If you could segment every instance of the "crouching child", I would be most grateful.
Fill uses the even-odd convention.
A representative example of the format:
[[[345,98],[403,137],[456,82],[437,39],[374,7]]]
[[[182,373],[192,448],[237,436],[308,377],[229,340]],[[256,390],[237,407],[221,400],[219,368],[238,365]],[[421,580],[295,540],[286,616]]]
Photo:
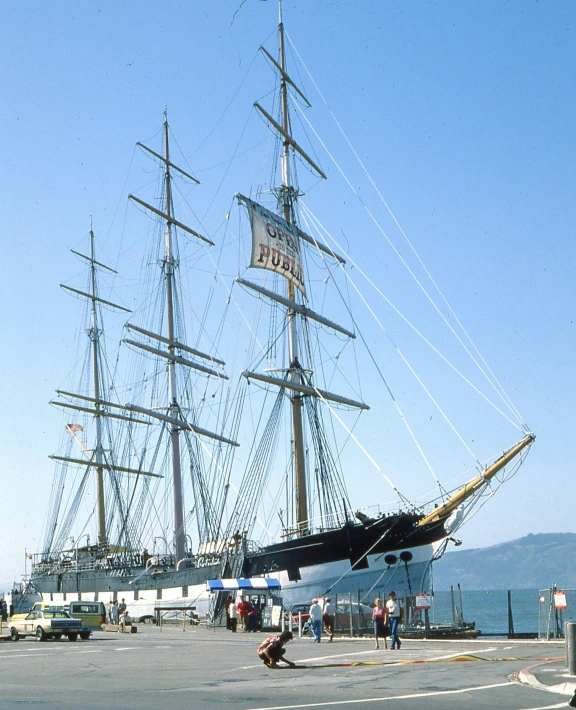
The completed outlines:
[[[285,651],[284,646],[287,642],[293,639],[293,635],[291,631],[286,631],[278,636],[272,636],[265,639],[259,646],[257,651],[258,655],[269,668],[278,668],[278,662],[281,660],[291,667],[295,667],[294,663],[286,659],[284,655]]]

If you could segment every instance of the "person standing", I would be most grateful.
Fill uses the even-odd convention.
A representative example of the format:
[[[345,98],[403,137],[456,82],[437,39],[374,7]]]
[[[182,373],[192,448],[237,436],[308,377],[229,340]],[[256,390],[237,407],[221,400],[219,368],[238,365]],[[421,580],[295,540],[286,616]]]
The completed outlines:
[[[128,613],[125,604],[123,610],[119,615],[119,624],[118,633],[125,633],[125,630],[127,621]]]
[[[387,641],[386,637],[388,629],[387,628],[387,623],[388,611],[386,607],[383,608],[382,603],[380,598],[376,598],[373,603],[374,605],[372,615],[375,643],[375,649],[379,649],[379,638],[384,638],[384,646],[387,650]]]
[[[233,603],[232,599],[231,597],[227,597],[225,601],[226,624],[226,628],[227,630],[231,630],[231,623],[230,608]]]
[[[111,611],[111,622],[114,626],[118,624],[118,605],[117,600],[114,600],[112,604]]]
[[[310,623],[315,643],[321,643],[322,623],[323,614],[317,598],[313,598],[309,613]]]
[[[391,636],[391,649],[395,649],[400,650],[401,642],[398,636],[398,627],[402,620],[403,612],[401,604],[396,598],[396,595],[394,591],[389,591],[389,599],[386,603],[389,621]]]
[[[119,618],[122,614],[124,614],[127,608],[127,606],[123,597],[118,607],[118,614]]]
[[[231,598],[231,602],[228,608],[229,628],[232,632],[237,633],[237,610],[236,605]]]
[[[237,617],[238,617],[242,630],[245,632],[247,631],[246,622],[246,617],[248,608],[248,604],[243,600],[241,596],[238,596],[236,602]]]
[[[325,600],[323,612],[323,619],[325,632],[327,633],[329,638],[329,642],[332,642],[334,632],[335,608],[328,596]]]
[[[258,614],[258,609],[255,600],[249,603],[247,615],[247,632],[257,632],[258,628],[257,620]]]

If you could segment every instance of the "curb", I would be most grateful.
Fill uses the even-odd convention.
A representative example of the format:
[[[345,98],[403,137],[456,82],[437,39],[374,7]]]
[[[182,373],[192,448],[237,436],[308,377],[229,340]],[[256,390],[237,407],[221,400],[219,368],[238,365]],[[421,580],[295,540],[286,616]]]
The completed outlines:
[[[519,681],[527,685],[549,692],[567,696],[571,696],[575,693],[576,687],[576,680],[550,685],[545,685],[538,680],[531,671],[532,669],[553,663],[553,661],[547,661],[549,662],[535,664],[526,668],[521,670],[518,674]]]

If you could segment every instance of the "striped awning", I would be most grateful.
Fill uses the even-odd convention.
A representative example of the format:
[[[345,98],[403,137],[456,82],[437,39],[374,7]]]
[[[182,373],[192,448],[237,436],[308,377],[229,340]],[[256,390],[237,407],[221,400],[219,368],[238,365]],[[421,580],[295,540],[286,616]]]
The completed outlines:
[[[206,581],[206,589],[208,592],[231,591],[256,590],[277,590],[281,588],[279,580],[271,578],[241,578],[239,579],[219,579]]]

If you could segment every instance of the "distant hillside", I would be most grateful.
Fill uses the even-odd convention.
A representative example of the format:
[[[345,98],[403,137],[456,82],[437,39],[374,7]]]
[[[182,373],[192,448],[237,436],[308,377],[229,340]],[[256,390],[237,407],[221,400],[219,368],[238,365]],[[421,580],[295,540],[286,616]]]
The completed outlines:
[[[464,590],[546,588],[555,583],[561,588],[576,588],[576,533],[551,533],[549,534],[532,534],[516,540],[485,548],[449,552],[433,565],[434,587],[437,591],[449,589],[459,583]]]

